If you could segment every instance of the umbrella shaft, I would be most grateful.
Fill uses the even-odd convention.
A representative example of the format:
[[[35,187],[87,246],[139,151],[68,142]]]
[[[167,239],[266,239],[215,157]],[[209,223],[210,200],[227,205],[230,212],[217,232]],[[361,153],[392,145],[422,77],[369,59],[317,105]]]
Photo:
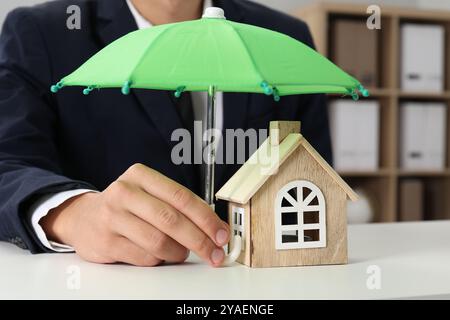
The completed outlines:
[[[208,92],[207,117],[206,121],[207,145],[206,144],[207,152],[207,158],[205,178],[205,192],[204,199],[209,205],[214,206],[214,180],[215,154],[216,150],[215,146],[216,142],[213,130],[215,125],[216,113],[216,90],[214,86],[210,86]]]

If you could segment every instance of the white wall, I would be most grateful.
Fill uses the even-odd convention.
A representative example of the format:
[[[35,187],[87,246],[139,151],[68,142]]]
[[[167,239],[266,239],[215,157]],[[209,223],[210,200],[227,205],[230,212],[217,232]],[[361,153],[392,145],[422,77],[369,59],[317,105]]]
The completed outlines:
[[[419,7],[430,8],[439,9],[443,9],[450,10],[450,0],[417,0],[418,4]]]
[[[44,2],[43,0],[0,0],[0,25],[1,25],[7,13],[16,7],[20,6],[24,6],[31,5],[39,3]]]
[[[399,5],[426,8],[445,9],[450,10],[450,0],[328,0],[328,1],[352,3],[384,4],[387,5]],[[253,0],[255,1],[269,6],[284,11],[288,12],[290,10],[312,2],[316,0]],[[18,6],[24,6],[31,5],[46,1],[44,0],[0,0],[0,24],[1,24],[6,14],[12,9]]]

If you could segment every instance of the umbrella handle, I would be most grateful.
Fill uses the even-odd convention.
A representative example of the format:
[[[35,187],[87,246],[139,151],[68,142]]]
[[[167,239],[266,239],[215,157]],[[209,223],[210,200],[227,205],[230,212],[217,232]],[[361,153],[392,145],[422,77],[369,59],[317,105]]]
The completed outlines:
[[[234,245],[232,249],[228,251],[230,252],[229,253],[225,258],[222,264],[222,266],[229,266],[236,261],[239,256],[241,252],[242,241],[241,236],[235,234],[233,244]]]
[[[215,154],[215,147],[213,144],[211,147],[211,136],[209,136],[208,139],[210,149],[208,153],[208,161],[206,169],[205,182],[205,200],[210,206],[213,211],[215,211],[214,196],[214,176]],[[211,132],[215,125],[216,115],[216,89],[214,86],[210,86],[208,92],[207,120],[207,128],[209,135],[213,134]],[[228,266],[235,262],[241,253],[242,241],[241,237],[235,234],[233,243],[234,247],[230,250],[228,255],[225,258],[221,266]]]
[[[206,122],[207,138],[208,142],[207,159],[205,177],[205,192],[204,199],[210,206],[214,206],[214,191],[215,159],[216,154],[215,145],[213,142],[214,137],[212,131],[215,127],[216,115],[216,89],[214,86],[210,86],[208,92],[207,117]]]

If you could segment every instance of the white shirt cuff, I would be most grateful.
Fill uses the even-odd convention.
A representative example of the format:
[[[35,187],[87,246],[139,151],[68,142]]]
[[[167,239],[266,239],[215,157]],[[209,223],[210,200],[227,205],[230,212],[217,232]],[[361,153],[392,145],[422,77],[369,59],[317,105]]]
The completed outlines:
[[[53,251],[58,252],[74,252],[74,249],[70,246],[54,242],[55,241],[49,241],[42,227],[39,223],[41,219],[47,215],[49,211],[59,206],[66,201],[74,197],[85,193],[92,192],[96,192],[98,191],[87,189],[77,189],[44,196],[35,203],[33,205],[30,209],[31,213],[31,217],[32,227],[34,231],[38,238],[45,247]]]

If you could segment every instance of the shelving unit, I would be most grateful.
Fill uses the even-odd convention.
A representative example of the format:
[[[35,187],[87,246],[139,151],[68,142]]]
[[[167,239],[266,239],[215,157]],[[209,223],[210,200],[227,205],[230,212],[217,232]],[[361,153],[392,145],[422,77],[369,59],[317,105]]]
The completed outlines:
[[[379,85],[375,88],[368,88],[371,94],[370,98],[380,102],[380,123],[379,170],[372,172],[339,172],[353,187],[360,187],[369,192],[375,203],[375,222],[389,222],[398,220],[398,209],[399,183],[401,179],[412,178],[420,179],[424,183],[426,208],[425,213],[425,219],[450,219],[450,12],[381,6],[381,29],[371,31],[378,33],[379,45]],[[406,171],[401,169],[398,164],[399,154],[399,106],[402,101],[434,101],[445,102],[449,108],[447,114],[447,123],[446,146],[447,150],[446,169],[439,171]],[[400,88],[400,25],[405,22],[417,22],[439,24],[445,27],[445,91],[440,93],[403,92]],[[295,14],[309,25],[318,51],[325,56],[331,57],[331,25],[336,18],[350,18],[365,23],[369,15],[366,13],[367,5],[344,4],[338,3],[316,3],[300,8]]]

